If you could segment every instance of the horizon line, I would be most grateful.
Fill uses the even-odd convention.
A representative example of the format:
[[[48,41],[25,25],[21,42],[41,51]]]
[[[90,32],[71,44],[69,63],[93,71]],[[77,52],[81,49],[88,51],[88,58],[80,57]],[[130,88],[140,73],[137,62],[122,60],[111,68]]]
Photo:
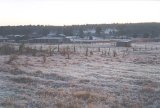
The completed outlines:
[[[67,26],[75,26],[88,25],[100,25],[107,24],[105,25],[116,24],[138,24],[151,23],[160,23],[160,22],[128,22],[120,23],[116,22],[118,23],[114,22],[116,23],[92,23],[88,24],[90,23],[80,24],[70,24],[64,25],[66,24],[61,25],[57,25],[43,24],[24,24],[10,25],[0,25],[0,27],[10,26],[14,26],[12,27],[17,26],[61,26],[59,27]]]

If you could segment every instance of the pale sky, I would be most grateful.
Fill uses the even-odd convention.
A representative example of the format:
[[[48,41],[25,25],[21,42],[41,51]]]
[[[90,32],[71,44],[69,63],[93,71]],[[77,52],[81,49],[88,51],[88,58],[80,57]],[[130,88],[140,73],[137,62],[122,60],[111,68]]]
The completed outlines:
[[[62,25],[83,24],[91,24],[112,23],[126,23],[147,22],[160,22],[160,1],[156,0],[0,0],[0,25],[29,25],[27,24],[36,25],[38,24],[43,25]]]

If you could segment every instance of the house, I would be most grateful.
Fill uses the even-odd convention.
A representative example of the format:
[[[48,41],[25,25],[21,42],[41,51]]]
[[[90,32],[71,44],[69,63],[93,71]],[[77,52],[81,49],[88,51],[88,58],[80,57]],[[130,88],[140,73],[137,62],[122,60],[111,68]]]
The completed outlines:
[[[30,43],[54,43],[52,44],[57,43],[67,43],[71,42],[69,38],[68,38],[63,34],[56,34],[55,32],[51,32],[46,36],[37,38],[33,38],[27,41]]]
[[[56,36],[58,37],[43,37],[31,39],[30,38],[29,43],[66,43],[70,42],[70,40],[64,37],[60,37]]]
[[[8,41],[12,40],[10,41],[14,42],[12,41],[17,42],[21,42],[19,41],[27,39],[27,36],[25,35],[11,35],[13,34],[9,35],[6,37],[10,40]]]
[[[154,42],[160,42],[160,38],[155,38],[151,40]]]
[[[129,40],[120,40],[116,42],[116,47],[131,47],[131,42],[133,41]]]
[[[41,37],[39,38],[30,39],[29,41],[31,43],[60,43],[64,40],[60,37]]]
[[[51,31],[47,36],[50,37],[55,37],[56,36],[56,32]]]
[[[75,42],[73,41],[80,38],[77,36],[66,36],[65,38],[69,40],[71,42]]]

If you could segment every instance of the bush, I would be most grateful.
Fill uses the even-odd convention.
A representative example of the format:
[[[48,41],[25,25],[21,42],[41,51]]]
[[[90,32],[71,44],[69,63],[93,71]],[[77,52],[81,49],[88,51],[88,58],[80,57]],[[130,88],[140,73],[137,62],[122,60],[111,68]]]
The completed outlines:
[[[2,54],[6,55],[13,54],[15,52],[15,48],[11,45],[7,44],[5,44],[1,46],[0,49],[0,54],[1,54],[4,55]]]
[[[43,55],[43,63],[46,63],[46,55]]]
[[[19,53],[22,54],[25,47],[25,44],[23,43],[19,45]]]
[[[113,53],[113,57],[116,57],[117,55],[117,53],[114,49]]]
[[[8,59],[7,64],[11,64],[14,60],[18,59],[18,55],[12,54],[14,55],[10,55],[9,57],[9,61]]]
[[[35,79],[31,78],[32,77],[21,76],[19,77],[17,77],[11,78],[11,80],[17,83],[20,83],[31,84],[35,82]]]

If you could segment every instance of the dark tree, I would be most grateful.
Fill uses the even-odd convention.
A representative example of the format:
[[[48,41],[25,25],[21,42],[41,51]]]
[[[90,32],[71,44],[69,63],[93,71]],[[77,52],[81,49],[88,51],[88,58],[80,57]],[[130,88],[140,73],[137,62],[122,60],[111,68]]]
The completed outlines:
[[[82,29],[79,29],[79,36],[80,38],[84,38],[84,33]]]
[[[93,37],[91,36],[89,36],[89,40],[93,40]]]
[[[101,36],[102,29],[99,25],[97,28],[96,26],[96,36]]]

